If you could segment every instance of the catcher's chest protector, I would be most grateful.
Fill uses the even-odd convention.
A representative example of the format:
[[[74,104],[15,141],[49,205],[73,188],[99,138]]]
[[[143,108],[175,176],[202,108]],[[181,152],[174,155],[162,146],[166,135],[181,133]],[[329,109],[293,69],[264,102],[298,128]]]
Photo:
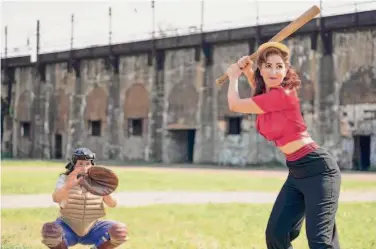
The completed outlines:
[[[86,191],[86,189],[79,186],[75,186],[70,190],[68,194],[68,198],[65,202],[60,205],[61,206],[60,211],[61,217],[72,229],[78,236],[82,236],[86,235],[94,224],[96,220],[106,215],[104,206],[103,201],[103,197],[94,195]]]

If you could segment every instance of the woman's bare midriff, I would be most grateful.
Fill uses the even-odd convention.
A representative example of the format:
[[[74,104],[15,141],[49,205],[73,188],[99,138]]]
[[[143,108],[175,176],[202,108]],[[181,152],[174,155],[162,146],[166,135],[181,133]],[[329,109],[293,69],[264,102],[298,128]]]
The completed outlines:
[[[297,151],[304,146],[308,144],[310,144],[314,142],[314,141],[311,137],[308,137],[304,138],[290,142],[283,146],[277,147],[285,154],[291,154]]]

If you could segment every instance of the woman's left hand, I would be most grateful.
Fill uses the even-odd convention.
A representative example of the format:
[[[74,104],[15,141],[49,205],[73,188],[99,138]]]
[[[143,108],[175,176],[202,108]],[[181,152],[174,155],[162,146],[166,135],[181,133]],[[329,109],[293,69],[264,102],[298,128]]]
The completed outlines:
[[[238,63],[235,63],[230,65],[226,72],[230,80],[234,80],[238,79],[242,72],[242,71],[237,64]]]

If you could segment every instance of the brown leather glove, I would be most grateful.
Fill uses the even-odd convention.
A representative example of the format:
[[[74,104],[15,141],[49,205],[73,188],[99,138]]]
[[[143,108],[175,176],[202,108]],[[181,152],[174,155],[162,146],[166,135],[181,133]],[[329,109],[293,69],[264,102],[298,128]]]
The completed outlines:
[[[115,191],[118,185],[118,178],[116,174],[111,170],[102,166],[92,166],[85,175],[81,176],[79,184],[84,187],[90,192],[95,195],[101,196],[105,196],[110,194]]]

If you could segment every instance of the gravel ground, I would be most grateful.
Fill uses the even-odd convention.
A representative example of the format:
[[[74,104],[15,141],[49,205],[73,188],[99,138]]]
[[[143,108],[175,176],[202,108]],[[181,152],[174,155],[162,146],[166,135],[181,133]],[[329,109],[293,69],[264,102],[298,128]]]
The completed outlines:
[[[168,192],[164,191],[162,192],[121,192],[113,194],[118,198],[119,206],[132,207],[143,206],[157,204],[194,204],[217,203],[273,203],[278,193],[262,192]],[[36,195],[1,195],[1,208],[19,208],[56,207],[57,205],[53,202],[50,194],[40,194]],[[373,192],[369,191],[349,191],[341,193],[340,202],[376,202],[376,191]]]

